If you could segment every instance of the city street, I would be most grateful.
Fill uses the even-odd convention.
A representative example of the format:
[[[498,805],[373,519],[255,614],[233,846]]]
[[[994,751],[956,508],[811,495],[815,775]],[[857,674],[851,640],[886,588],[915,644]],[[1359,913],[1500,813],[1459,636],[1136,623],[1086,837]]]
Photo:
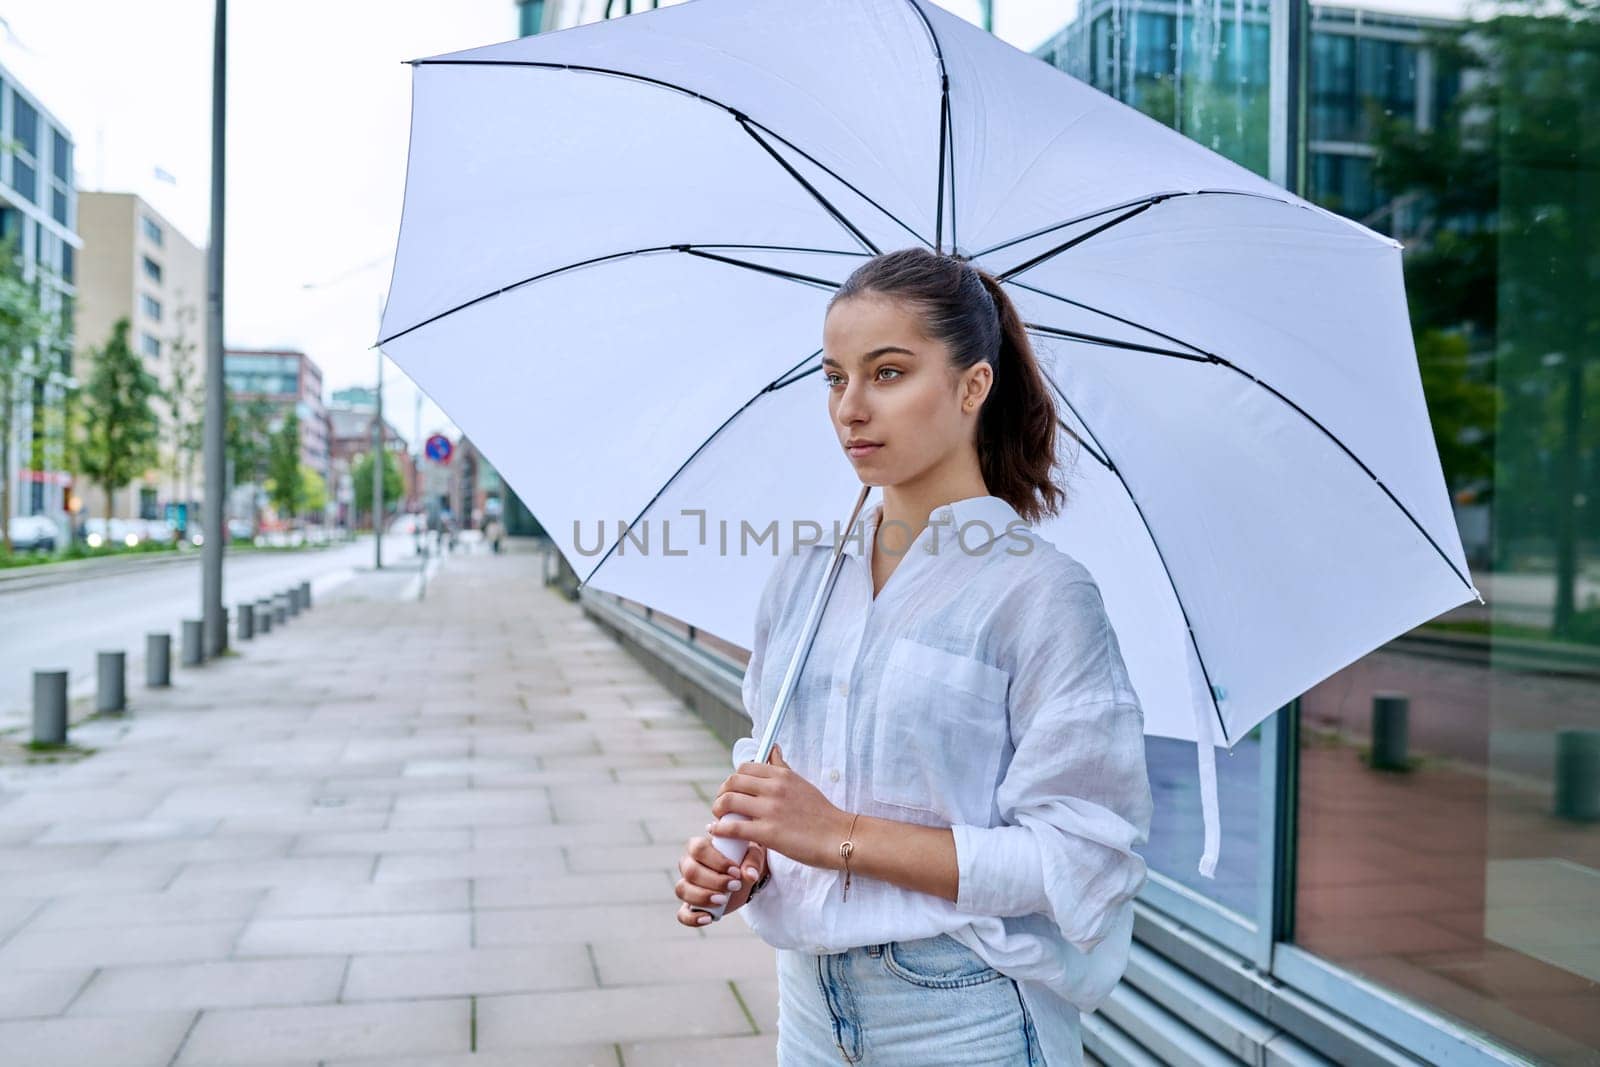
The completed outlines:
[[[148,565],[68,582],[11,590],[0,584],[0,731],[30,722],[33,670],[68,669],[70,692],[75,696],[93,692],[98,650],[126,650],[130,691],[142,682],[145,633],[160,631],[172,633],[174,666],[177,670],[182,619],[199,617],[201,570],[199,551],[183,563],[154,558]],[[229,554],[224,561],[224,602],[232,613],[239,603],[260,599],[306,579],[312,582],[313,601],[374,562],[371,537],[363,537],[349,544],[318,550],[278,550]],[[385,561],[408,562],[415,558],[411,537],[390,535],[384,541]]]

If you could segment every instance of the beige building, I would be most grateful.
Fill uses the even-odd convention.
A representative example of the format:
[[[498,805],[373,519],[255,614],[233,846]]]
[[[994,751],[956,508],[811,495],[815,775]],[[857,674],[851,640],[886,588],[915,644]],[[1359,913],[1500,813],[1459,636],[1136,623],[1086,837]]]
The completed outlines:
[[[84,246],[78,266],[75,373],[80,381],[88,381],[90,349],[105,344],[118,317],[129,319],[128,341],[167,391],[172,388],[176,368],[187,362],[188,402],[180,423],[167,400],[157,402],[162,424],[161,464],[115,495],[114,512],[117,517],[162,518],[165,503],[190,500],[196,510],[204,493],[198,430],[193,430],[192,449],[179,440],[183,424],[197,426],[203,417],[203,382],[207,336],[205,314],[207,255],[137,194],[81,191],[78,198],[78,223]],[[104,508],[97,490],[80,491],[92,515]]]

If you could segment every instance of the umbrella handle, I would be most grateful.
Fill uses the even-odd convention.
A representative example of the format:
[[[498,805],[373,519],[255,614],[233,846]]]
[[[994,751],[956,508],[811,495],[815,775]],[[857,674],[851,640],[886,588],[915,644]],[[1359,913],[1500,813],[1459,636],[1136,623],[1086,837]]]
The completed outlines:
[[[720,837],[712,835],[711,840],[716,849],[732,863],[741,864],[750,843],[744,839],[732,837]],[[710,914],[715,922],[725,914],[726,904],[700,906],[690,904],[691,910]],[[720,817],[723,820],[748,820],[747,816],[732,811]]]

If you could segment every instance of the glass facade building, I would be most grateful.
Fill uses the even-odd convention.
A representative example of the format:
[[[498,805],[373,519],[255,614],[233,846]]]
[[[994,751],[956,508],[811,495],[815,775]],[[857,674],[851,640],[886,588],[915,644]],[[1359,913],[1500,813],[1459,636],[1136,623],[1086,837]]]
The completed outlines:
[[[1157,800],[1145,918],[1168,917],[1287,997],[1266,1013],[1289,1034],[1334,1062],[1387,1062],[1393,1052],[1436,1063],[1600,1064],[1600,283],[1600,12],[1591,3],[1532,7],[1504,3],[1420,14],[1278,0],[1227,3],[1095,2],[1073,11],[1034,54],[1299,194],[1401,240],[1417,356],[1459,528],[1486,604],[1467,604],[1389,643],[1317,685],[1217,759],[1225,845],[1214,882],[1193,872],[1199,806],[1192,744],[1151,738],[1148,753]],[[1153,1039],[1132,1014],[1108,1010],[1096,1025],[1102,1053]],[[1264,1004],[1214,966],[1190,972],[1257,1011]],[[1160,953],[1174,944],[1161,921],[1144,922],[1141,939]],[[1339,1040],[1295,1012],[1332,1011]],[[1132,971],[1127,982],[1159,998]]]
[[[55,351],[29,350],[11,387],[16,407],[0,428],[11,436],[0,478],[9,483],[5,501],[11,516],[41,515],[65,525],[72,478],[68,469],[68,427],[64,400],[71,381],[76,291],[76,253],[83,243],[77,231],[77,194],[74,178],[74,142],[65,127],[11,72],[0,67],[0,242],[8,242],[12,254],[19,258],[23,276],[39,282],[42,307],[56,318],[59,331]]]

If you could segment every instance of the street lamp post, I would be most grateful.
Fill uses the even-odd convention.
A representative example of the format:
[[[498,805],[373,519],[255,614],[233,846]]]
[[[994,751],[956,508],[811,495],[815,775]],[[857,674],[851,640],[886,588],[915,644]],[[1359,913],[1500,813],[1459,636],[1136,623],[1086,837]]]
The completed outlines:
[[[378,366],[374,434],[375,442],[372,495],[373,505],[375,551],[375,569],[382,570],[382,515],[383,487],[386,462],[383,404],[383,372],[384,356],[380,348],[377,358]]]
[[[205,408],[203,454],[206,487],[203,523],[202,646],[207,655],[218,655],[225,644],[222,577],[225,477],[223,339],[223,288],[226,61],[226,0],[216,0],[214,35],[210,236],[208,252],[207,346],[205,378]]]

